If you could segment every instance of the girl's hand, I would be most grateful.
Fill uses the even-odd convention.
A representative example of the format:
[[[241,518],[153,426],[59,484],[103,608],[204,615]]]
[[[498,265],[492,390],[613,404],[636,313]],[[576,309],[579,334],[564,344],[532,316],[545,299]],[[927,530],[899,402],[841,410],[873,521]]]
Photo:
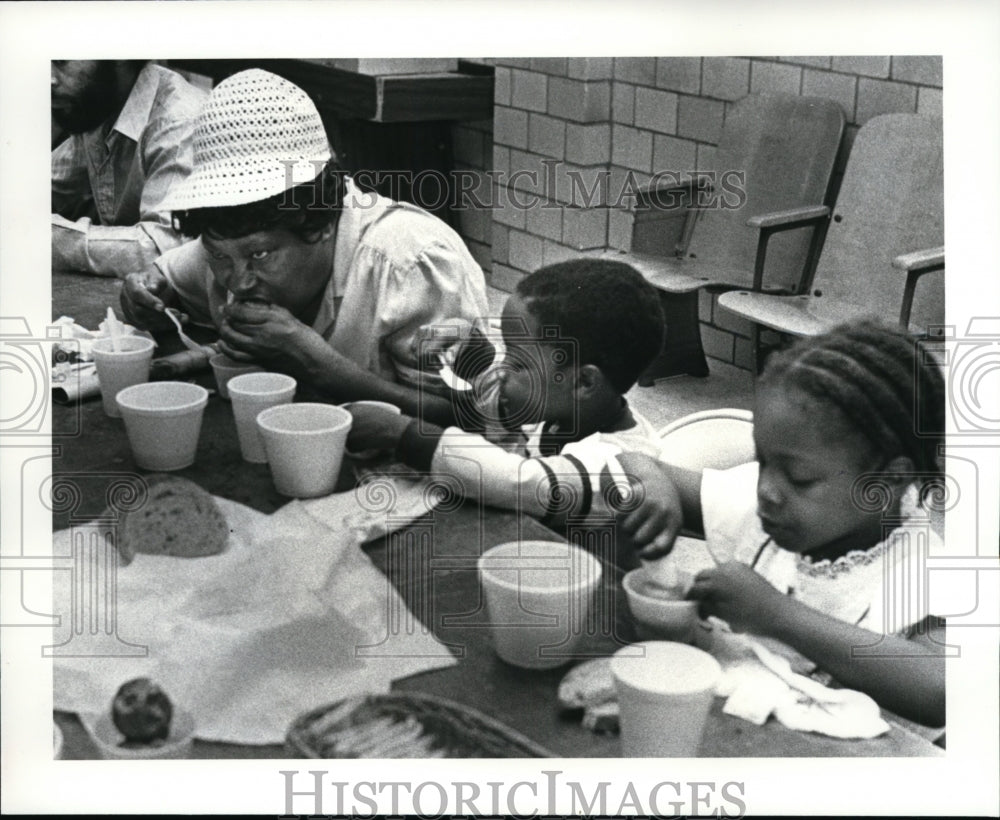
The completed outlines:
[[[617,515],[617,522],[620,529],[629,539],[641,558],[653,560],[669,554],[683,522],[683,512],[679,493],[664,464],[656,458],[641,453],[622,453],[618,458],[637,496],[638,504],[634,506],[628,505]]]
[[[347,440],[347,449],[355,452],[369,450],[395,450],[399,440],[411,421],[411,417],[368,405],[359,404],[346,407],[354,418]]]
[[[734,631],[768,635],[781,616],[780,608],[787,598],[760,575],[744,564],[736,562],[727,562],[716,567],[698,572],[686,598],[701,601],[699,612],[702,618],[714,615],[728,622]]]

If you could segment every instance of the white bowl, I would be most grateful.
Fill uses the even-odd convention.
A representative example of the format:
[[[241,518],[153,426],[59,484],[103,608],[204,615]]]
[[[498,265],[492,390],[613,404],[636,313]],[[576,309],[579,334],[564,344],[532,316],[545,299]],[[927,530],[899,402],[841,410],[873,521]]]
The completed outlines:
[[[698,601],[683,600],[679,590],[668,591],[651,581],[651,577],[644,567],[625,573],[622,583],[635,623],[637,635],[642,640],[664,640],[690,643],[694,641],[698,620]]]
[[[114,724],[110,713],[99,715],[81,715],[81,721],[98,750],[103,759],[182,759],[188,757],[193,743],[195,725],[193,716],[189,713],[175,708],[173,714],[168,738],[161,744],[130,747],[122,747],[124,737]]]

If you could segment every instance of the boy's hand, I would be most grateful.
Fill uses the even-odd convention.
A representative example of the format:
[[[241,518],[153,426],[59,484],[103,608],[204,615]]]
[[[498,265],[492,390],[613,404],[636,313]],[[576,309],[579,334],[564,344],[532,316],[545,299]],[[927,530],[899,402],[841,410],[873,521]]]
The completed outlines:
[[[627,505],[617,516],[618,525],[639,551],[638,556],[644,559],[653,560],[668,555],[683,524],[683,513],[679,494],[664,465],[654,457],[638,453],[624,453],[616,456],[629,480],[633,492],[638,494],[634,503]]]
[[[716,567],[698,572],[686,598],[700,601],[699,613],[703,618],[714,615],[728,622],[734,631],[749,632],[766,635],[781,616],[777,611],[786,598],[763,577],[744,564],[736,562],[727,562]]]
[[[400,439],[411,421],[411,417],[368,405],[360,404],[346,406],[354,419],[347,440],[347,447],[349,451],[386,450],[391,451],[395,449]]]
[[[135,327],[152,331],[171,330],[174,326],[165,313],[165,307],[175,307],[179,304],[176,294],[166,277],[155,268],[151,268],[145,271],[128,274],[124,279],[120,295],[120,303],[127,321]]]

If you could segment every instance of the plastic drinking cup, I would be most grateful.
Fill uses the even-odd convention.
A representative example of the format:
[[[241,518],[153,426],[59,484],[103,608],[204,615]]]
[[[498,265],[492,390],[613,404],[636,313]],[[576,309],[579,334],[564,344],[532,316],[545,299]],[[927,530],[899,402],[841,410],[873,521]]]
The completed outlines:
[[[496,652],[504,661],[523,668],[546,669],[559,667],[576,657],[575,650],[585,630],[591,599],[603,573],[598,560],[582,549],[565,543],[541,541],[522,541],[500,544],[486,551],[477,561]]]
[[[241,374],[230,379],[227,386],[237,427],[237,432],[242,456],[244,460],[254,463],[267,463],[268,458],[259,431],[256,419],[260,412],[273,406],[291,403],[294,397],[297,384],[294,378],[284,374],[268,372]]]
[[[647,641],[623,647],[612,656],[611,667],[619,702],[622,748],[625,757],[696,757],[698,753],[721,670],[717,661],[708,653],[687,644],[664,641]]]
[[[252,363],[235,361],[224,354],[213,355],[209,361],[215,377],[218,394],[224,400],[229,400],[228,384],[229,380],[239,375],[247,373],[262,372],[263,368]]]
[[[141,336],[121,336],[117,340],[107,337],[96,339],[92,345],[92,353],[95,363],[101,390],[104,411],[109,417],[121,417],[121,413],[116,401],[117,394],[127,387],[148,381],[151,362],[155,345],[152,339]],[[118,350],[113,349],[117,342]]]
[[[204,411],[208,398],[208,391],[203,387],[185,382],[161,381],[134,385],[119,392],[117,398],[134,458],[139,467],[147,470],[166,471],[182,469],[194,464]]]
[[[304,402],[277,406],[262,410],[257,417],[257,424],[262,438],[275,487],[280,494],[296,498],[310,498],[331,494],[336,487],[344,452],[344,445],[353,420],[348,411],[336,405]]]

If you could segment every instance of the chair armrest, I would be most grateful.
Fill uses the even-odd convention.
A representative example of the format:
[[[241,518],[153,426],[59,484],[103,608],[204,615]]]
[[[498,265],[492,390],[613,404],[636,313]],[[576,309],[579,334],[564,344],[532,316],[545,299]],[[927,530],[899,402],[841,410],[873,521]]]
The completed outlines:
[[[802,227],[812,226],[814,230],[806,262],[799,282],[794,293],[802,293],[812,276],[818,259],[819,249],[825,236],[825,230],[830,214],[829,206],[815,205],[756,215],[749,218],[745,224],[750,227],[757,228],[759,232],[752,289],[758,292],[762,290],[767,245],[772,234]]]
[[[944,268],[944,246],[938,247],[899,255],[892,260],[892,266],[908,273],[921,273]]]
[[[906,273],[906,278],[899,318],[900,328],[908,329],[913,301],[918,280],[926,273],[943,270],[945,266],[944,246],[898,255],[892,261],[892,266]]]
[[[707,173],[694,175],[682,172],[663,172],[653,177],[650,183],[639,187],[638,192],[644,198],[662,193],[677,191],[712,190],[714,186],[714,181],[711,175]]]
[[[789,229],[816,222],[829,216],[830,210],[827,206],[818,205],[814,206],[808,206],[752,216],[747,220],[746,225],[752,227],[775,230]]]

